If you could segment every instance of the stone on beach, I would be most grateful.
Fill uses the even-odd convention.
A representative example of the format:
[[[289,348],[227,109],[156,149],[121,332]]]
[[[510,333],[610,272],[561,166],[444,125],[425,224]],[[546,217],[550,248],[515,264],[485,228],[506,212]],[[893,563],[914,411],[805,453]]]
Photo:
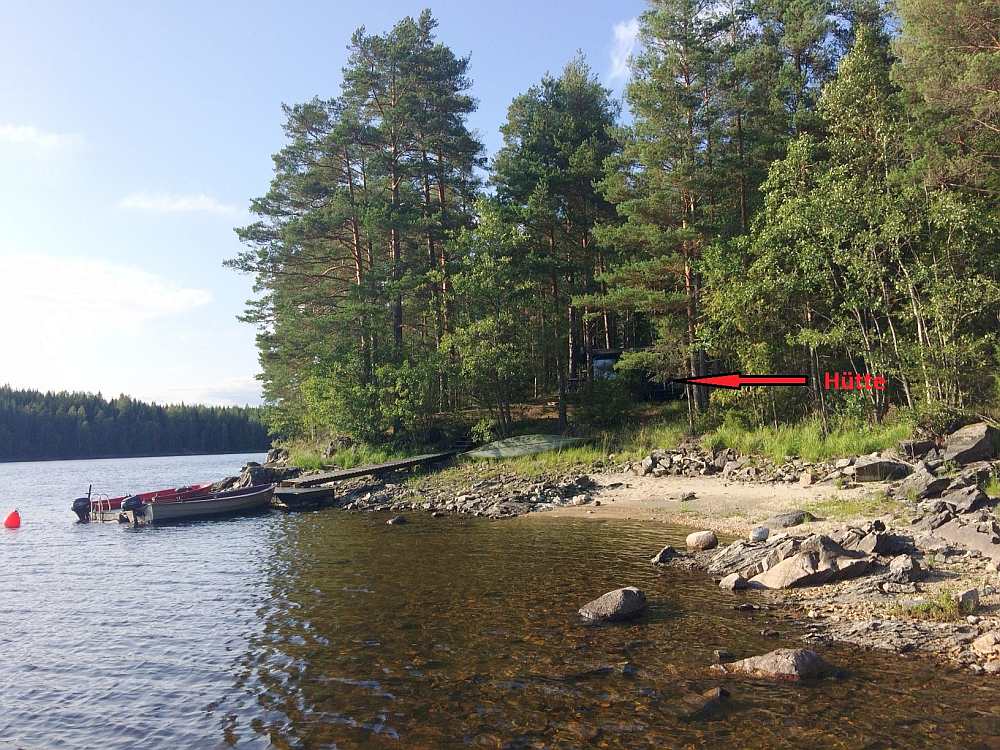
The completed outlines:
[[[734,662],[714,665],[713,670],[727,674],[792,681],[822,677],[833,670],[816,652],[806,649],[778,649],[768,653]]]
[[[717,537],[712,530],[693,532],[686,537],[686,544],[688,548],[696,550],[707,550],[715,548],[718,544]]]
[[[763,524],[770,528],[787,528],[795,526],[815,520],[815,517],[807,511],[803,510],[795,510],[789,512],[778,514],[766,520]]]
[[[801,543],[797,554],[782,560],[751,579],[749,583],[750,588],[769,589],[779,589],[820,585],[835,580],[843,580],[867,574],[872,569],[872,562],[867,555],[847,550],[825,535],[814,535]]]
[[[1000,631],[990,631],[972,641],[971,646],[972,650],[979,656],[989,660],[1000,659]]]
[[[855,481],[862,482],[883,481],[903,478],[912,472],[912,467],[904,462],[876,455],[860,457],[853,465]]]
[[[611,591],[588,603],[579,609],[579,614],[585,619],[597,622],[628,620],[640,614],[646,609],[646,598],[644,592],[636,587],[630,586]]]
[[[986,424],[981,422],[964,427],[953,433],[946,438],[943,457],[945,461],[952,461],[959,464],[965,464],[977,461],[990,460],[997,457],[997,447],[998,431]]]
[[[927,499],[939,496],[951,482],[951,478],[936,476],[925,468],[920,468],[897,485],[895,492],[897,497],[921,499]]]
[[[971,614],[975,612],[979,609],[980,599],[978,589],[972,588],[954,594],[954,598],[959,610],[963,614]]]

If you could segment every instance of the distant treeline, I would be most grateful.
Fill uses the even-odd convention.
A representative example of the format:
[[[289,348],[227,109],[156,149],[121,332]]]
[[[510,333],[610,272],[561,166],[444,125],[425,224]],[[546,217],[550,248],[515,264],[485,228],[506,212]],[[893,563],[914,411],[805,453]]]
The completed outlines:
[[[141,402],[123,395],[109,401],[100,395],[76,392],[45,393],[2,386],[0,390],[0,461],[241,452],[266,450],[271,440],[256,408],[175,405],[163,406]]]

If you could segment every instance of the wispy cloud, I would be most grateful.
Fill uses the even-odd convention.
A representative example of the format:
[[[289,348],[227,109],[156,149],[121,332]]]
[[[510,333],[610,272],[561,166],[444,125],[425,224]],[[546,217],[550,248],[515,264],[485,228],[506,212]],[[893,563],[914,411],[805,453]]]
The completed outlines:
[[[82,138],[77,134],[46,131],[31,125],[0,123],[0,143],[3,143],[32,148],[48,152],[69,148],[82,142]]]
[[[616,83],[623,82],[628,79],[630,73],[629,68],[629,58],[636,51],[639,41],[639,18],[633,18],[629,20],[616,23],[613,28],[613,41],[610,53],[610,65],[609,80]]]
[[[204,193],[186,194],[135,192],[126,196],[119,201],[119,207],[129,209],[165,214],[188,213],[207,213],[221,215],[229,215],[238,213],[239,209],[233,205],[224,203],[212,196]]]
[[[220,382],[201,385],[170,388],[159,400],[169,403],[176,403],[180,402],[227,406],[259,405],[261,401],[261,383],[253,376],[238,376],[226,378]]]
[[[211,302],[212,294],[206,290],[181,286],[168,279],[141,269],[101,260],[82,258],[64,258],[42,255],[0,255],[0,320],[31,322],[23,327],[36,342],[58,347],[62,342],[109,332],[141,330],[143,324],[151,320],[186,313]]]

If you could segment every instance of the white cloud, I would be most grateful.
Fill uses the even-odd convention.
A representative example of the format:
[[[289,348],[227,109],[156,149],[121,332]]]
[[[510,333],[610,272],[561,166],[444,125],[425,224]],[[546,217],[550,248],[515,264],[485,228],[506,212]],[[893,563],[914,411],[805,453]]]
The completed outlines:
[[[137,268],[95,259],[16,254],[0,256],[0,319],[5,321],[5,332],[11,336],[16,329],[26,327],[36,345],[59,346],[62,340],[76,344],[79,338],[138,331],[147,321],[188,312],[211,302],[212,296],[208,290],[183,287],[165,278]]]
[[[59,150],[74,146],[82,140],[80,136],[75,134],[50,132],[42,130],[31,125],[20,125],[9,123],[0,123],[0,143],[4,143],[32,148],[48,152]]]
[[[226,378],[216,383],[169,388],[158,400],[165,403],[177,403],[181,402],[226,406],[260,405],[261,401],[261,383],[253,376],[237,376]]]
[[[238,212],[238,208],[232,205],[223,203],[214,197],[203,193],[191,194],[182,194],[135,192],[126,196],[119,201],[119,207],[123,208],[167,214],[180,213],[207,213],[223,215],[230,215]]]
[[[610,54],[611,67],[609,77],[612,82],[622,82],[628,79],[630,73],[628,64],[630,56],[635,52],[639,42],[639,18],[633,18],[629,20],[616,23],[613,28],[613,42]]]

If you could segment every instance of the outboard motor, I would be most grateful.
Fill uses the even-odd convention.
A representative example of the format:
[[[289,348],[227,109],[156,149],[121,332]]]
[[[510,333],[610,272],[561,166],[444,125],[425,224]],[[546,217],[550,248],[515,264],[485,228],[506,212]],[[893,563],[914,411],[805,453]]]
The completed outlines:
[[[91,502],[89,497],[81,497],[74,500],[72,504],[72,510],[77,515],[80,522],[85,523],[90,522]]]
[[[122,501],[121,508],[124,511],[139,511],[142,509],[143,505],[142,499],[138,496],[131,496]]]

